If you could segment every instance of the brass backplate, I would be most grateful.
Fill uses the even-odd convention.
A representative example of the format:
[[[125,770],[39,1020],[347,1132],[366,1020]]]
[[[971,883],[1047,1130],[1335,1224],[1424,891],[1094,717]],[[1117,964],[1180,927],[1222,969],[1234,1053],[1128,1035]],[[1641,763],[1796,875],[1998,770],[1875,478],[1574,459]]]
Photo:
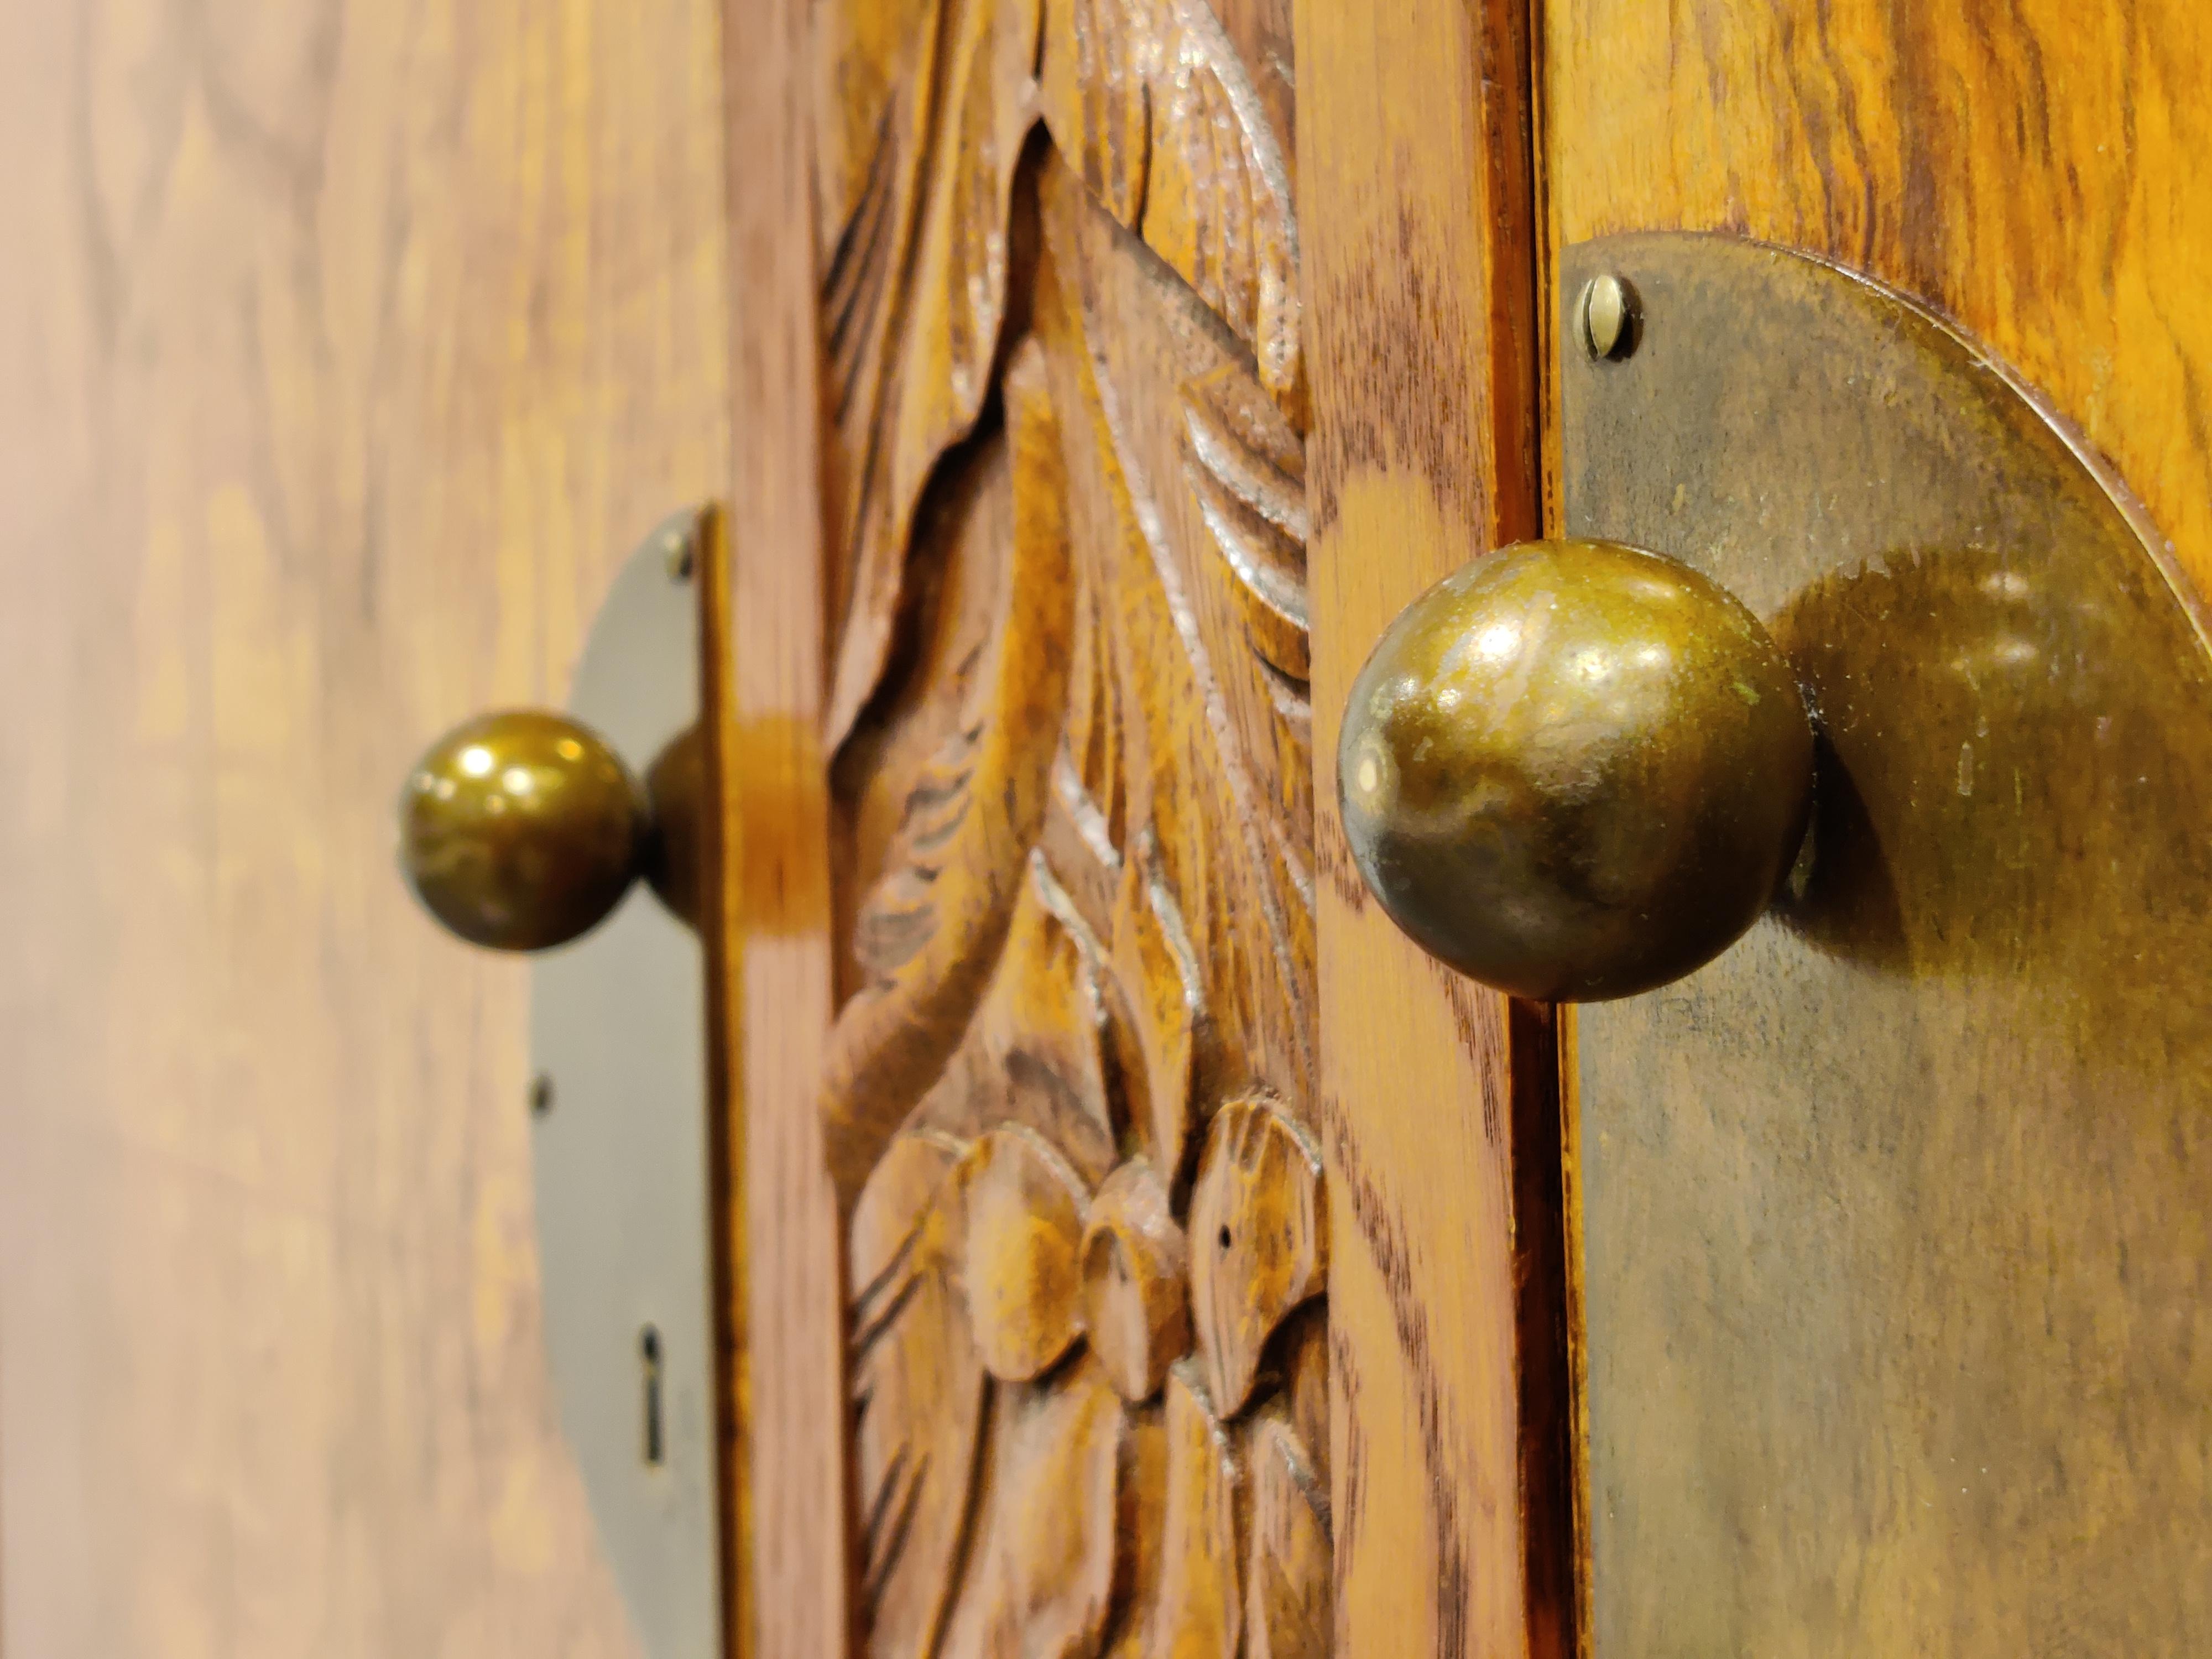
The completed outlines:
[[[1946,324],[1895,295],[1811,258],[1729,238],[1654,234],[1596,240],[1564,256],[1559,386],[1564,531],[1674,554],[1741,596],[1776,635],[1809,696],[1820,728],[1814,830],[1784,893],[1745,940],[1692,977],[1643,998],[1578,1011],[1573,1024],[1591,1627],[1601,1659],[1908,1653],[1974,1656],[2212,1653],[2212,667],[2195,612],[2137,508],[2033,399]],[[1609,357],[1589,350],[1573,310],[1589,280],[1613,274],[1631,295],[1631,332]]]
[[[577,942],[532,958],[531,1054],[540,1085],[532,1099],[533,1171],[549,1362],[566,1437],[581,1474],[602,1550],[624,1595],[643,1659],[718,1659],[722,1651],[711,1253],[707,980],[702,942],[650,886],[639,881],[609,918]],[[626,563],[594,621],[572,687],[571,712],[604,737],[639,778],[701,718],[700,588],[706,518],[696,510],[669,520]]]

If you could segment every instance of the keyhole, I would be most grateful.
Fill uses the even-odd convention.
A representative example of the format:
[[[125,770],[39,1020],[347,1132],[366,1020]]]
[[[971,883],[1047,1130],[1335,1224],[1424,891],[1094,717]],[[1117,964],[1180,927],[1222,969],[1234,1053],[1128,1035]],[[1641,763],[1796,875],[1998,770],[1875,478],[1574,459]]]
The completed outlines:
[[[660,1467],[665,1457],[662,1390],[662,1364],[661,1339],[656,1326],[649,1323],[643,1327],[638,1341],[643,1382],[643,1449],[645,1462],[650,1467]]]

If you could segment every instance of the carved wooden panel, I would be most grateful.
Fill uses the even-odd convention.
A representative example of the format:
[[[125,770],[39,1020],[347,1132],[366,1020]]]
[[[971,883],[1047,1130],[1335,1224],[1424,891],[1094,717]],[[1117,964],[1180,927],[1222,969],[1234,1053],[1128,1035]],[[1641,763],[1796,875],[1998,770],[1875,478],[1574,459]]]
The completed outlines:
[[[831,706],[844,1002],[829,1059],[824,1132],[848,1228],[848,1322],[866,1651],[878,1656],[1322,1655],[1331,1635],[1326,1204],[1314,1117],[1312,818],[1304,471],[1306,404],[1291,199],[1288,4],[1137,0],[825,0],[817,13],[817,174],[834,589]]]

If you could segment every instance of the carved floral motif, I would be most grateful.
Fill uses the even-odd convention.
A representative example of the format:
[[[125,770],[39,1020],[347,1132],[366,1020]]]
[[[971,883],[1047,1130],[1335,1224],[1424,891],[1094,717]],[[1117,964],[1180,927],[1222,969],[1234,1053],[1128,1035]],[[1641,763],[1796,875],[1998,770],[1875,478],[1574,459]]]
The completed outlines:
[[[1325,1208],[1311,1117],[1313,939],[1303,482],[1304,397],[1286,143],[1287,78],[1250,15],[1236,40],[1199,0],[826,0],[822,9],[823,296],[833,404],[831,514],[842,574],[834,702],[854,986],[836,1030],[823,1104],[834,1170],[849,1218],[850,1325],[870,1653],[878,1656],[1323,1654],[1329,1640]]]

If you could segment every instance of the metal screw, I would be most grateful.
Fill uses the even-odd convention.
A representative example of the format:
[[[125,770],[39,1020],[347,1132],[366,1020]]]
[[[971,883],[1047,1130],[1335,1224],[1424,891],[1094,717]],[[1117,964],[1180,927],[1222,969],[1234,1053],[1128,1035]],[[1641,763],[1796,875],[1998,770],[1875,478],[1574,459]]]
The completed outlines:
[[[554,1085],[550,1074],[540,1073],[533,1077],[528,1089],[528,1102],[532,1115],[536,1117],[543,1117],[550,1110],[554,1098]]]
[[[680,583],[688,582],[694,574],[695,563],[694,539],[689,533],[680,533],[671,537],[665,556],[667,571],[672,580]]]
[[[1591,279],[1583,290],[1579,308],[1584,343],[1591,357],[1600,360],[1623,360],[1633,351],[1637,335],[1636,301],[1632,289],[1619,276],[1607,273]]]

